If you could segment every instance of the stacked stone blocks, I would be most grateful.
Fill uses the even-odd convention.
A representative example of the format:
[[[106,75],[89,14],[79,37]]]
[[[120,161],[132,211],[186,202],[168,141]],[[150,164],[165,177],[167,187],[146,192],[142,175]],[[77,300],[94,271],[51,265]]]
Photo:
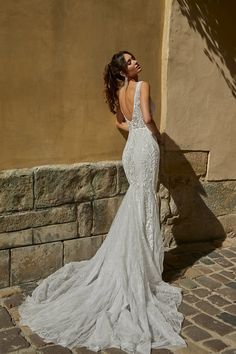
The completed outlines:
[[[4,170],[0,171],[0,288],[36,281],[44,278],[68,262],[89,259],[94,255],[105,239],[118,208],[129,186],[121,161],[110,161],[108,162],[82,163],[66,165],[45,165],[26,169]],[[186,152],[161,150],[161,159],[158,183],[156,191],[159,197],[161,233],[166,247],[171,248],[184,244],[217,240],[231,239],[235,237],[236,229],[236,180],[218,181],[207,181],[207,173],[209,153],[204,151]]]

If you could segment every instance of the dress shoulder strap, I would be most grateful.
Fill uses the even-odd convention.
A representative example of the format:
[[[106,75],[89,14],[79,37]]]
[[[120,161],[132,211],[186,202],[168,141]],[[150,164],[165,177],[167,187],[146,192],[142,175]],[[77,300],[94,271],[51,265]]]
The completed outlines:
[[[145,124],[143,120],[142,115],[140,101],[140,94],[142,81],[138,81],[136,85],[135,94],[135,100],[132,123],[132,129],[140,128],[144,128],[145,126]]]
[[[140,99],[141,85],[142,81],[138,81],[137,85],[136,100],[136,104],[140,105],[138,104],[140,104]]]

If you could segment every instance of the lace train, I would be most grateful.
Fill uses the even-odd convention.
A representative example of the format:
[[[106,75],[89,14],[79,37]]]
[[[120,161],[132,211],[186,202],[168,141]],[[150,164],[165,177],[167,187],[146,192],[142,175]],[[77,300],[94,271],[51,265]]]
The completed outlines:
[[[161,279],[164,251],[162,244],[157,236],[159,229],[155,227],[154,244],[151,257],[151,248],[149,242],[144,236],[144,203],[140,196],[141,190],[131,185],[124,196],[107,236],[95,255],[89,260],[68,263],[40,282],[31,295],[26,298],[24,303],[20,305],[21,324],[27,325],[47,342],[53,342],[69,348],[85,346],[93,351],[113,347],[120,348],[128,353],[146,354],[150,352],[151,348],[169,348],[181,346],[187,346],[179,334],[184,316],[177,309],[182,299],[181,289],[165,282]],[[152,201],[153,216],[158,214],[158,202],[153,193]],[[153,221],[154,223],[158,221],[157,217]]]

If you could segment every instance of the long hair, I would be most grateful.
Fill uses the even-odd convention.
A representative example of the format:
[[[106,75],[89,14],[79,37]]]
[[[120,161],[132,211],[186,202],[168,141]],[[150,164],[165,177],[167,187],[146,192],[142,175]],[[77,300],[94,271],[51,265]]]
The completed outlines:
[[[133,58],[133,54],[128,51],[123,50],[125,51],[120,51],[116,53],[112,56],[111,62],[106,65],[103,73],[104,83],[105,88],[104,90],[106,99],[106,103],[108,104],[110,111],[114,114],[118,113],[117,112],[118,104],[118,100],[117,91],[120,87],[124,85],[125,80],[124,76],[120,74],[120,70],[121,71],[125,73],[127,72],[127,64],[125,60],[124,55],[125,53],[130,54]]]

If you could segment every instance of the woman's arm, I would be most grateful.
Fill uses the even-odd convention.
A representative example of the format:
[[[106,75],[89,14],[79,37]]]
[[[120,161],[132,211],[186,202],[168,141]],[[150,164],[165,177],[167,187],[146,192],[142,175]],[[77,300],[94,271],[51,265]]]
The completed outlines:
[[[154,136],[157,140],[159,144],[163,144],[161,134],[156,125],[155,121],[153,120],[151,111],[150,106],[150,84],[147,82],[143,81],[141,88],[141,92],[142,92],[140,100],[140,103],[144,121],[149,130],[151,131]]]
[[[162,136],[156,125],[155,121],[152,119],[150,122],[146,123],[145,123],[148,128],[152,133],[157,140],[159,144],[163,144],[163,141]]]

